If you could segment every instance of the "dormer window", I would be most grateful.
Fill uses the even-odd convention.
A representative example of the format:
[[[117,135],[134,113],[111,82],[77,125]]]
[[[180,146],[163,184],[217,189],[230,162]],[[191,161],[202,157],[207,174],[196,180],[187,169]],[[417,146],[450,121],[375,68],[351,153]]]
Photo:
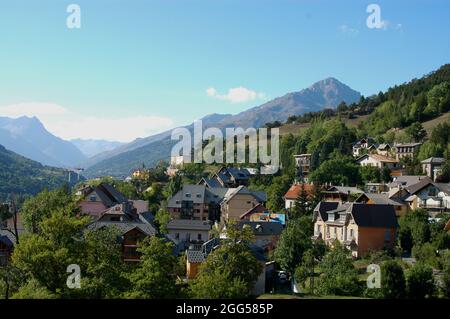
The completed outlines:
[[[190,199],[191,195],[190,193],[186,193],[185,195],[188,199],[189,197]]]
[[[335,216],[334,213],[329,213],[328,216],[328,221],[334,221],[335,220]]]

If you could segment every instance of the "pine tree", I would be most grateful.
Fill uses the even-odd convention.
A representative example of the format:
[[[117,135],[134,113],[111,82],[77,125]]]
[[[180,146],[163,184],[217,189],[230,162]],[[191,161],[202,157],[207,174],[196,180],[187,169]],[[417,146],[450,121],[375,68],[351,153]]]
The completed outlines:
[[[292,218],[299,218],[308,214],[309,210],[309,202],[308,195],[305,188],[305,184],[301,184],[301,187],[296,199],[294,203],[294,207],[292,208],[291,217]]]

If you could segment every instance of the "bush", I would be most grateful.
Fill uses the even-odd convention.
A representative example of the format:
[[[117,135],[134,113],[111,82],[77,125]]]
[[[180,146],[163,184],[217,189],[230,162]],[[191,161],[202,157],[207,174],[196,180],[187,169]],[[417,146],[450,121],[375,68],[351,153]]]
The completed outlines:
[[[383,298],[391,299],[395,299],[404,298],[406,293],[406,284],[403,269],[400,264],[396,261],[392,260],[388,260],[381,265],[381,293]]]
[[[435,290],[435,286],[432,269],[428,266],[421,263],[416,263],[408,272],[406,277],[407,281],[407,293],[409,298],[416,299],[430,298],[433,297]]]

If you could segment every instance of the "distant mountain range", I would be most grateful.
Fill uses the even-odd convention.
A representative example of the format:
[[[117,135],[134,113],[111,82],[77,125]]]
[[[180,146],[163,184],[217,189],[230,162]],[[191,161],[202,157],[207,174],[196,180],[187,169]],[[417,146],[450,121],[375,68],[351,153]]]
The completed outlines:
[[[278,121],[284,121],[291,115],[299,115],[309,112],[314,112],[329,108],[335,108],[343,101],[348,104],[359,101],[361,94],[334,78],[328,78],[314,84],[308,88],[276,98],[268,102],[235,115],[227,114],[211,114],[202,118],[204,128],[215,127],[222,129],[229,127],[241,127],[245,128],[252,127],[258,128],[269,122]],[[150,137],[138,139],[130,143],[120,146],[114,150],[101,153],[85,161],[82,166],[86,168],[84,175],[88,177],[94,177],[108,175],[121,178],[127,176],[133,169],[144,163],[149,167],[161,160],[169,160],[171,148],[177,142],[170,139],[171,130]],[[192,130],[192,124],[185,127]]]
[[[14,152],[45,165],[60,167],[72,167],[82,162],[87,158],[76,146],[71,143],[53,135],[47,131],[42,123],[35,117],[28,117],[24,116],[16,119],[5,117],[0,117],[0,144]]]
[[[110,151],[124,144],[124,143],[113,141],[100,140],[88,139],[73,139],[69,141],[76,146],[85,156],[89,158],[103,152]]]
[[[19,195],[34,195],[46,188],[51,189],[62,186],[69,181],[69,174],[71,174],[71,179],[72,185],[77,182],[77,175],[64,169],[45,166],[35,161],[30,160],[11,151],[0,145],[0,201],[6,199],[8,195],[12,194]]]

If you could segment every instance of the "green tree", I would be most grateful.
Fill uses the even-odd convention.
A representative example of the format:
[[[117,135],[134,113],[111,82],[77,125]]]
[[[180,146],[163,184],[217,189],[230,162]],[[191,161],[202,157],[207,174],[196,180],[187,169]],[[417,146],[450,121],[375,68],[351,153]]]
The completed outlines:
[[[162,208],[160,208],[157,212],[155,216],[155,221],[157,225],[160,232],[164,234],[166,234],[168,233],[167,226],[171,218],[169,213],[166,209]]]
[[[425,130],[420,122],[416,122],[414,123],[406,129],[406,134],[415,142],[421,142],[425,138],[427,134]]]
[[[173,196],[182,188],[183,184],[182,178],[178,173],[169,179],[169,181],[166,186],[164,191],[166,198],[169,198]]]
[[[24,225],[27,231],[34,233],[40,233],[40,222],[51,215],[52,211],[56,209],[64,208],[68,211],[76,212],[78,209],[74,200],[67,190],[63,188],[51,191],[45,190],[35,196],[30,198],[25,201],[21,210],[21,216],[22,216]]]
[[[355,164],[353,158],[347,157],[338,156],[334,158],[324,162],[315,170],[311,174],[310,178],[315,183],[320,184],[331,183],[335,185],[355,185],[360,183],[359,165]]]
[[[118,240],[121,233],[119,229],[115,226],[101,228],[95,231],[91,230],[86,231],[84,235],[83,250],[80,265],[82,270],[81,285],[81,290],[75,290],[76,297],[98,299],[109,298],[119,298],[129,285],[125,275],[128,267],[122,260],[121,245]]]
[[[429,241],[430,235],[430,229],[428,221],[428,214],[426,210],[421,209],[417,209],[403,216],[399,220],[399,224],[398,239],[400,247],[409,253],[414,245],[421,245]]]
[[[221,247],[215,250],[209,254],[205,261],[200,267],[197,277],[191,282],[190,287],[191,293],[194,298],[201,298],[209,296],[216,296],[220,292],[224,292],[224,297],[235,298],[242,297],[250,295],[256,281],[262,270],[261,265],[249,247],[249,244],[255,239],[252,230],[248,227],[239,228],[238,224],[232,222],[227,225],[226,232],[227,239],[223,242]],[[218,278],[217,282],[213,279]]]
[[[349,251],[343,247],[337,242],[335,242],[333,247],[325,256],[319,265],[322,273],[320,279],[318,289],[319,293],[326,295],[355,296],[360,295],[360,287],[358,281],[358,273],[352,262]]]
[[[192,281],[190,285],[190,294],[192,298],[201,299],[240,299],[248,297],[248,292],[247,283],[242,278],[234,277],[228,272],[221,269],[210,269],[212,270],[200,272],[194,281]]]
[[[406,276],[407,282],[407,289],[408,297],[414,299],[418,299],[429,298],[433,297],[435,290],[435,285],[433,275],[432,268],[428,266],[421,263],[417,263],[408,271]]]
[[[397,261],[393,260],[388,260],[383,262],[381,266],[381,291],[383,298],[392,299],[398,299],[406,297],[406,283],[404,274],[403,269]]]
[[[305,185],[301,184],[300,190],[294,203],[294,205],[291,209],[290,213],[290,217],[291,219],[296,218],[307,215],[311,212],[310,211],[309,204],[310,206],[308,195],[305,189]]]
[[[46,299],[57,299],[58,295],[48,290],[46,287],[41,285],[37,280],[31,278],[26,284],[22,286],[16,291],[12,297],[12,299],[41,299],[39,300]]]
[[[305,216],[290,221],[281,235],[274,253],[275,261],[279,264],[282,269],[291,273],[295,273],[295,268],[301,263],[304,252],[312,246],[310,237],[312,236],[313,227],[311,218]]]
[[[83,248],[81,243],[82,239],[82,232],[89,220],[87,217],[78,218],[71,216],[72,212],[68,209],[62,210],[60,209],[52,213],[49,217],[42,220],[39,225],[40,229],[40,233],[29,233],[22,236],[20,244],[16,246],[12,258],[12,264],[19,269],[29,277],[36,280],[39,284],[53,293],[57,293],[63,296],[70,293],[66,286],[67,273],[66,270],[68,265],[81,263],[80,256]]]
[[[127,276],[131,284],[130,290],[125,293],[125,298],[152,299],[175,298],[177,295],[176,272],[178,260],[173,253],[173,244],[168,242],[163,238],[159,238],[155,236],[142,241],[140,249],[138,247],[138,252],[142,253],[139,265]]]

